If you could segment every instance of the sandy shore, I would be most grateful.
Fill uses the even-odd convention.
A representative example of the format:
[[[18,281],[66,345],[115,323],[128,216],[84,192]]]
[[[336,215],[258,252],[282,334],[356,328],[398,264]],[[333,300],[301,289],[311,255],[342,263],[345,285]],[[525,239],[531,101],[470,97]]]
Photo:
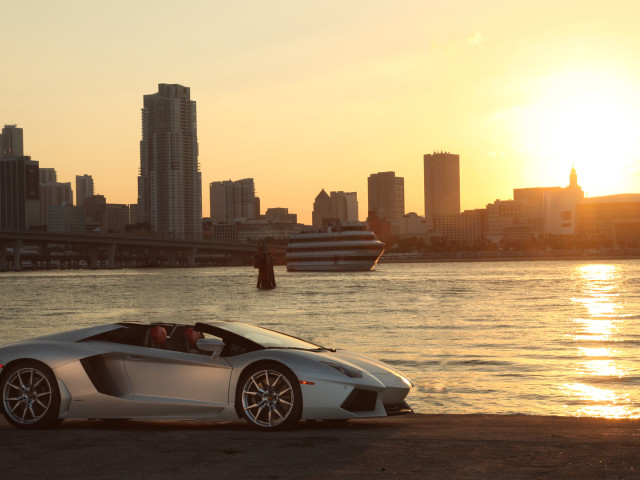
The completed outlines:
[[[349,478],[470,479],[609,479],[640,478],[640,420],[613,420],[586,418],[482,415],[413,415],[372,420],[351,421],[336,425],[323,422],[304,422],[296,429],[284,432],[256,432],[242,422],[149,421],[114,424],[98,421],[67,421],[54,430],[34,431],[17,430],[0,419],[0,477],[28,479],[111,478],[162,479],[166,478],[239,479]]]

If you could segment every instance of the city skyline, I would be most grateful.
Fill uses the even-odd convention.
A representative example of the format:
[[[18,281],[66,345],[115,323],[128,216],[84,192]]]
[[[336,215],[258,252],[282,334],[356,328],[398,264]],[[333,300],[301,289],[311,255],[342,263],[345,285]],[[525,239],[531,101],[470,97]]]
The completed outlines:
[[[154,22],[149,22],[146,2],[134,5],[117,2],[99,7],[88,4],[38,2],[38,9],[17,1],[5,6],[4,37],[11,45],[5,62],[21,75],[3,75],[0,101],[3,106],[2,121],[27,130],[26,153],[45,167],[55,167],[60,179],[71,181],[76,174],[90,173],[111,202],[135,204],[137,185],[140,97],[161,82],[187,84],[198,102],[198,130],[203,184],[223,179],[255,178],[263,206],[296,208],[300,220],[309,225],[314,196],[321,188],[360,192],[360,218],[366,218],[366,179],[371,173],[391,170],[405,178],[406,211],[423,214],[422,157],[426,152],[445,150],[460,154],[461,210],[481,207],[499,198],[510,198],[512,188],[563,185],[568,170],[575,165],[587,196],[639,191],[640,74],[634,63],[640,36],[632,20],[640,7],[625,1],[612,6],[571,1],[517,5],[504,1],[438,3],[409,1],[400,6],[376,1],[331,2],[313,6],[284,0],[272,5],[254,1],[238,5],[189,3],[178,11],[161,2],[154,2]],[[203,215],[208,217],[208,190],[203,188]]]

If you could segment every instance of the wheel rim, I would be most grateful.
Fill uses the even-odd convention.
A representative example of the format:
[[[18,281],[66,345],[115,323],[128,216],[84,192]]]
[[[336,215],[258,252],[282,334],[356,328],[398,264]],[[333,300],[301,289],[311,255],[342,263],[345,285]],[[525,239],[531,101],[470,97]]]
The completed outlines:
[[[10,375],[5,384],[3,392],[3,403],[6,414],[15,422],[26,425],[34,423],[41,419],[46,415],[50,408],[53,396],[52,393],[52,387],[48,379],[43,372],[33,368],[23,368],[17,370]]]
[[[272,370],[263,370],[253,374],[245,383],[242,394],[242,401],[244,412],[252,423],[264,427],[276,427],[284,422],[291,413],[294,406],[294,396],[293,389],[288,379],[282,373]]]

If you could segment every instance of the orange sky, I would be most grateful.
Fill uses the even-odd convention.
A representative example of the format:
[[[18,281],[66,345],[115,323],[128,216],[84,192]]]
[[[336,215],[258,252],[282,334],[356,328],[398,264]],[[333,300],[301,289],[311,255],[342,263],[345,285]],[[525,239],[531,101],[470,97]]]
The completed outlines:
[[[212,181],[253,177],[263,207],[286,207],[310,224],[313,201],[320,189],[358,191],[361,220],[367,216],[367,177],[372,173],[392,170],[405,178],[406,211],[424,214],[422,154],[445,150],[461,155],[462,208],[481,208],[496,199],[512,199],[512,188],[567,185],[571,165],[575,165],[580,183],[588,196],[640,192],[640,71],[638,66],[640,5],[635,1],[428,1],[328,0],[320,3],[295,0],[198,1],[170,2],[163,0],[88,2],[80,0],[22,1],[2,4],[3,71],[0,77],[0,123],[23,127],[26,154],[57,171],[59,181],[75,181],[75,174],[93,174],[96,190],[114,204],[136,202],[142,96],[157,91],[157,83],[179,83],[190,87],[198,108],[198,134],[203,185],[203,215],[209,212],[208,184]]]

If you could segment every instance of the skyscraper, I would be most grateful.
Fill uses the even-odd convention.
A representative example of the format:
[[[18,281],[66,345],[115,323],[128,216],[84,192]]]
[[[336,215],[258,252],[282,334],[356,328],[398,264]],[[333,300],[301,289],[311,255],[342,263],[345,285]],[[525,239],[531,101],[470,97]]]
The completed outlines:
[[[424,154],[424,182],[425,216],[429,224],[433,224],[434,216],[439,215],[450,215],[460,213],[460,184],[459,155],[448,153],[434,153],[432,154]]]
[[[23,129],[19,128],[15,125],[5,125],[2,131],[2,135],[0,137],[0,158],[11,157],[20,157],[24,156],[23,149]]]
[[[323,228],[328,221],[332,221],[336,219],[335,210],[331,201],[331,198],[323,188],[320,193],[316,197],[313,205],[312,218],[312,225],[318,229]]]
[[[369,216],[374,216],[380,220],[385,220],[391,222],[392,227],[401,223],[404,215],[404,177],[395,177],[395,172],[379,172],[368,177],[368,206]]]
[[[39,162],[31,160],[29,156],[23,156],[23,136],[22,129],[12,125],[7,125],[3,128],[0,140],[0,230],[24,230],[33,225],[38,225],[40,218],[39,183]]]
[[[190,239],[202,239],[202,208],[201,175],[199,171],[196,114],[196,102],[190,100],[190,88],[175,84],[159,84],[157,93],[144,95],[142,114],[142,139],[140,143],[140,174],[138,178],[138,222],[150,222],[153,231],[165,238]]]
[[[312,225],[317,228],[325,228],[329,223],[336,222],[354,222],[358,221],[358,204],[356,192],[333,191],[329,196],[323,188],[322,190],[316,197],[313,205],[312,220]]]
[[[330,194],[331,201],[335,212],[335,216],[340,219],[341,222],[354,222],[358,221],[358,209],[357,192],[332,191]]]
[[[85,199],[94,195],[94,184],[93,179],[91,175],[85,174],[81,176],[76,174],[76,206],[82,206]]]

